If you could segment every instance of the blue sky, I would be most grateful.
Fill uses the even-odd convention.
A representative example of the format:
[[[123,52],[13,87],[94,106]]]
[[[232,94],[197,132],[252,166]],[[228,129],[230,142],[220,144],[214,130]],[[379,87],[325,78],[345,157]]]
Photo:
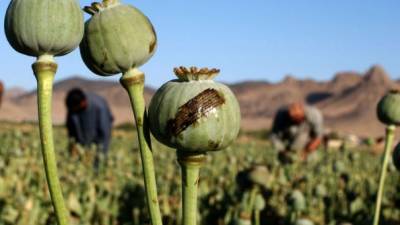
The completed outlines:
[[[400,78],[400,1],[396,0],[346,0],[326,1],[318,0],[296,1],[280,1],[258,0],[246,1],[218,0],[186,1],[180,0],[150,1],[146,0],[126,1],[125,3],[133,4],[144,12],[152,21],[158,34],[159,45],[155,56],[141,68],[146,74],[146,84],[156,87],[173,78],[172,67],[182,65],[188,66],[195,65],[201,67],[205,66],[221,68],[221,73],[217,80],[231,83],[246,80],[257,80],[278,81],[289,74],[299,78],[330,79],[336,72],[350,70],[364,72],[373,64],[381,64],[393,78]],[[30,68],[34,58],[18,54],[9,46],[2,29],[0,29],[0,60],[1,64],[0,79],[4,81],[7,87],[20,86],[30,89],[35,87],[36,83]],[[59,66],[57,80],[64,79],[74,74],[78,74],[86,78],[117,80],[119,75],[108,78],[102,78],[91,73],[82,62],[78,50],[68,55],[57,59]],[[4,16],[9,0],[0,0],[0,18],[4,21]],[[80,1],[81,6],[88,5],[92,1]]]

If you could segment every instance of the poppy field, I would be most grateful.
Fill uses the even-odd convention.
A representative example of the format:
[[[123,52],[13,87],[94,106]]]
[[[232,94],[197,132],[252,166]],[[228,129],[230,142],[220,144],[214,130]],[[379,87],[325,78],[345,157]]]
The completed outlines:
[[[198,224],[210,225],[249,224],[370,224],[373,218],[382,155],[374,154],[367,145],[355,148],[333,149],[321,148],[309,157],[306,162],[294,159],[292,163],[284,163],[263,136],[241,133],[235,143],[223,151],[207,154],[207,161],[200,173],[199,191]],[[76,154],[69,152],[68,138],[64,127],[55,127],[55,150],[59,169],[61,186],[72,224],[123,225],[149,224],[149,215],[146,207],[144,186],[137,140],[134,129],[126,128],[114,129],[112,142],[107,160],[100,157],[98,167],[94,167],[96,148],[76,146]],[[54,224],[55,218],[47,186],[41,158],[39,133],[36,124],[19,124],[5,123],[0,130],[0,224]],[[181,188],[180,170],[175,151],[152,140],[160,209],[164,224],[181,224]],[[400,215],[399,174],[390,163],[382,203],[381,224],[398,224]]]

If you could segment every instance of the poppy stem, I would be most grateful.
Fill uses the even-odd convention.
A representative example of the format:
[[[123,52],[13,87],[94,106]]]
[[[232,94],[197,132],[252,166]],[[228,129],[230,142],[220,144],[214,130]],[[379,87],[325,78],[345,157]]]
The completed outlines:
[[[120,81],[122,85],[128,93],[133,111],[136,124],[137,132],[142,163],[143,172],[146,194],[147,204],[151,219],[151,225],[162,225],[162,220],[157,193],[157,188],[153,158],[153,154],[151,148],[150,131],[147,122],[147,113],[145,108],[144,91],[144,84],[145,74],[135,68],[124,73]]]
[[[37,99],[38,103],[39,125],[42,154],[47,182],[52,202],[54,209],[58,225],[68,225],[68,210],[66,209],[58,176],[56,156],[55,156],[53,139],[52,118],[52,90],[54,77],[57,69],[57,65],[51,56],[45,56],[38,59],[32,66],[37,82]]]
[[[205,160],[205,154],[193,154],[195,155],[182,154],[182,152],[178,150],[177,152],[179,165],[180,165],[182,173],[182,200],[183,210],[182,225],[196,225],[197,221],[197,199],[199,179],[199,171]]]
[[[383,194],[385,180],[387,172],[388,162],[389,164],[389,158],[391,151],[394,137],[395,129],[396,129],[395,125],[389,125],[386,129],[386,135],[384,151],[384,157],[380,175],[379,187],[377,196],[376,203],[374,218],[373,225],[378,225],[379,223],[379,219],[380,215],[382,198]]]

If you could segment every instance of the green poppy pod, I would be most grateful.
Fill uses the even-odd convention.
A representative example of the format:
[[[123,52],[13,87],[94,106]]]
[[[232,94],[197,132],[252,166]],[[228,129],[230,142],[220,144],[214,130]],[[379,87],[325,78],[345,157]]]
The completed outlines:
[[[377,108],[377,116],[379,120],[383,123],[387,125],[399,125],[400,123],[400,91],[398,90],[391,90],[384,96],[381,99],[378,103]]]
[[[85,7],[85,11],[93,15],[85,24],[85,32],[84,37],[80,45],[80,50],[82,58],[87,67],[93,72],[99,75],[107,76],[126,72],[131,69],[139,67],[145,63],[151,58],[155,51],[157,43],[156,33],[149,19],[140,11],[136,8],[130,5],[123,4],[115,0],[113,1],[103,1],[103,3],[95,3],[89,7]]]
[[[265,188],[271,180],[269,171],[267,167],[262,165],[256,165],[251,168],[248,174],[248,177],[249,181],[256,185],[260,185],[260,186]]]
[[[257,195],[254,202],[254,206],[255,210],[261,211],[266,207],[266,203],[264,198],[261,194],[257,194]]]
[[[214,151],[226,148],[237,137],[240,126],[240,111],[238,102],[233,94],[228,87],[220,83],[215,82],[211,79],[218,74],[219,70],[215,69],[210,70],[205,68],[199,70],[194,67],[189,68],[181,67],[174,70],[179,79],[169,81],[158,90],[153,97],[149,106],[149,120],[151,132],[162,143],[170,147],[180,149],[178,150],[193,153],[203,153],[209,151]]]
[[[320,198],[326,197],[328,194],[328,192],[326,188],[323,184],[319,184],[315,187],[314,191],[314,195]]]
[[[83,14],[77,1],[75,0],[11,0],[7,10],[4,24],[5,32],[7,39],[12,47],[17,51],[26,55],[38,57],[44,55],[59,56],[64,55],[74,50],[79,44],[83,36]]]
[[[335,161],[332,166],[334,172],[338,173],[342,173],[346,171],[346,166],[344,162],[340,161]]]
[[[288,197],[287,200],[288,204],[296,211],[304,211],[306,208],[306,200],[302,192],[298,190],[294,190]]]

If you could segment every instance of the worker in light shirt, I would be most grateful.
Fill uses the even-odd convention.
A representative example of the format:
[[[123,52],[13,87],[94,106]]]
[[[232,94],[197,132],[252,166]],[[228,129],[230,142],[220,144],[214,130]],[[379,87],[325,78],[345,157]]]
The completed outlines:
[[[288,106],[279,109],[275,116],[270,137],[272,143],[275,149],[282,153],[291,152],[296,151],[300,153],[301,158],[306,159],[308,155],[316,150],[322,142],[323,130],[323,118],[321,112],[316,107],[305,105],[302,103],[293,103]]]

